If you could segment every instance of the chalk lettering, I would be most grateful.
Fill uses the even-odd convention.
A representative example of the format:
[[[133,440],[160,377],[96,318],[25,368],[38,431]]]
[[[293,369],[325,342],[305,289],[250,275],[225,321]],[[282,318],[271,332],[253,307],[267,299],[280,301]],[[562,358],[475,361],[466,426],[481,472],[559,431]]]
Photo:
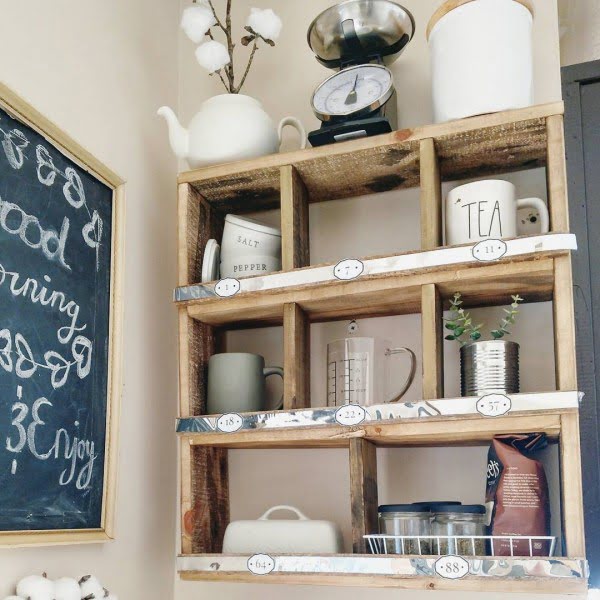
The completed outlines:
[[[0,198],[0,227],[10,234],[18,236],[27,246],[33,249],[41,249],[45,257],[52,261],[56,260],[70,272],[71,268],[65,261],[64,253],[69,229],[69,219],[65,217],[61,228],[60,234],[51,228],[44,230],[35,216],[29,215],[16,204],[5,201]],[[27,234],[30,229],[37,231],[37,238],[31,239],[31,234]]]
[[[9,329],[2,329],[0,333],[0,344],[5,344],[0,349],[0,366],[7,372],[13,372],[13,367],[17,376],[22,379],[29,379],[36,373],[39,368],[50,371],[51,384],[54,389],[59,389],[66,384],[72,367],[76,366],[77,376],[81,379],[85,379],[91,371],[92,352],[93,348],[92,342],[84,336],[77,336],[71,346],[72,361],[65,359],[63,355],[53,350],[47,351],[44,355],[44,363],[38,362],[34,357],[29,344],[21,334],[17,332],[13,337]],[[17,355],[17,360],[14,364],[13,355]]]
[[[53,309],[57,308],[60,313],[66,315],[70,320],[69,325],[60,328],[57,332],[58,340],[63,344],[69,343],[76,332],[84,331],[88,325],[79,323],[80,306],[74,301],[67,299],[64,293],[56,290],[50,291],[45,284],[51,283],[51,277],[44,275],[44,285],[34,278],[23,278],[16,272],[7,271],[0,262],[0,287],[9,279],[9,287],[11,294],[15,297],[26,297],[34,304],[38,303],[44,306],[49,306]]]
[[[14,129],[9,132],[3,132],[3,137],[2,146],[10,166],[14,169],[20,169],[24,163],[24,155],[23,151],[29,144],[29,142],[24,134],[19,129]]]
[[[77,209],[81,208],[85,203],[85,194],[82,181],[78,173],[72,167],[68,167],[65,171],[65,176],[67,180],[63,187],[63,193],[70,205]]]
[[[36,146],[37,172],[38,180],[43,184],[47,186],[52,186],[55,180],[58,170],[55,166],[51,157],[47,149],[41,145]]]
[[[46,424],[39,414],[40,408],[45,406],[50,408],[54,405],[44,396],[35,401],[30,412],[28,406],[23,402],[17,402],[12,405],[13,418],[11,425],[16,429],[17,439],[13,440],[9,434],[6,439],[6,450],[15,454],[20,454],[27,447],[32,456],[41,461],[46,461],[50,459],[67,461],[68,466],[60,474],[58,483],[62,486],[70,485],[74,480],[77,489],[84,490],[90,487],[94,464],[97,458],[94,441],[81,439],[76,436],[72,438],[64,427],[56,431],[53,445],[45,452],[38,449],[36,439],[38,428],[43,428]],[[23,424],[31,413],[31,421],[27,427]],[[13,475],[16,470],[16,462],[13,462]]]

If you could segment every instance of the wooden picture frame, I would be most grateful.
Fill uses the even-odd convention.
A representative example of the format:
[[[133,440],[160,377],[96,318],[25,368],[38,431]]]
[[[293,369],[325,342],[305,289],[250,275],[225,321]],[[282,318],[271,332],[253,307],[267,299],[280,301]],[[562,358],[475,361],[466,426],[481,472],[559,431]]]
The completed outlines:
[[[94,529],[31,530],[21,531],[0,531],[0,547],[10,547],[96,543],[109,541],[115,538],[115,511],[118,464],[118,440],[120,407],[122,388],[123,287],[125,205],[124,181],[67,134],[0,81],[0,107],[14,118],[44,137],[53,147],[112,190],[112,240],[111,245],[109,318],[108,373],[106,416],[106,435],[104,452],[104,477],[103,481],[101,527]]]

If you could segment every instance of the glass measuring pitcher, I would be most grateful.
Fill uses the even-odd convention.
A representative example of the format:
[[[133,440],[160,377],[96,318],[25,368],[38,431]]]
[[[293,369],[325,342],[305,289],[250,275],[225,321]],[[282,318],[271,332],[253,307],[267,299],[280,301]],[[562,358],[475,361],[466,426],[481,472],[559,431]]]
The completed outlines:
[[[358,404],[364,406],[399,401],[412,385],[416,370],[416,357],[412,350],[405,348],[391,349],[385,341],[366,337],[352,337],[338,340],[327,344],[327,406],[341,406],[347,404]],[[409,376],[401,389],[389,400],[389,357],[402,353],[410,358],[411,366]]]

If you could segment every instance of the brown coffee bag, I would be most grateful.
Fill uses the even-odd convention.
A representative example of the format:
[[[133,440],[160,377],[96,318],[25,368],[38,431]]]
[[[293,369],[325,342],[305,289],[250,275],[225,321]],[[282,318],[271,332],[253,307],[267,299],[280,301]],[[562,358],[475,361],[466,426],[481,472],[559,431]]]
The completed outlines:
[[[489,535],[496,536],[550,536],[550,511],[548,485],[543,465],[538,461],[525,455],[547,446],[545,434],[497,435],[493,440],[488,453],[486,503],[488,511]],[[539,540],[533,540],[531,544],[525,540],[514,540],[512,550],[513,556],[549,556],[549,543]],[[511,542],[507,538],[494,541],[493,551],[494,556],[511,556]]]

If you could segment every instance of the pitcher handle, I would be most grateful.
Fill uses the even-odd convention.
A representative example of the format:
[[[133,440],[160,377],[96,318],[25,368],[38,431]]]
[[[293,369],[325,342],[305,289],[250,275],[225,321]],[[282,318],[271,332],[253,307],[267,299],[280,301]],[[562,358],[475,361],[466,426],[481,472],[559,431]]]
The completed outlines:
[[[301,122],[297,119],[293,117],[287,117],[282,119],[279,125],[278,131],[279,143],[281,146],[282,138],[283,128],[288,125],[293,127],[299,132],[301,140],[301,144],[300,148],[305,149],[307,145],[307,137],[305,129]]]
[[[267,367],[263,369],[263,374],[265,378],[266,378],[272,375],[279,375],[284,381],[284,370],[280,367]],[[280,410],[283,408],[284,400],[284,395],[282,394],[280,401],[277,406],[270,410]]]
[[[517,209],[526,208],[533,208],[539,211],[541,222],[541,233],[545,234],[549,232],[549,212],[547,206],[543,200],[539,198],[527,198],[518,200],[517,205]]]
[[[398,354],[408,354],[411,361],[411,369],[407,379],[399,394],[387,402],[391,403],[398,402],[406,393],[413,383],[416,372],[417,362],[415,353],[408,348],[398,348],[396,349],[387,349],[385,353],[386,357]]]

